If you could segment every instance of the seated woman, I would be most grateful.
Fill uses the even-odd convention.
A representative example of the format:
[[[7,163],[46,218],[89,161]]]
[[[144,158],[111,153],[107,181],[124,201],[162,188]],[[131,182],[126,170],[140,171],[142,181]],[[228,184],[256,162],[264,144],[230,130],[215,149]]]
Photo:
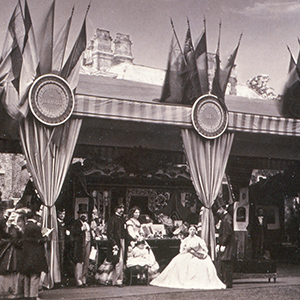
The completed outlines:
[[[155,257],[150,247],[144,238],[143,234],[141,230],[141,225],[138,219],[140,215],[140,208],[136,207],[131,208],[128,214],[128,219],[126,223],[128,238],[127,258],[126,267],[139,266],[143,267],[147,265],[148,269],[149,278],[154,278],[157,274],[159,267],[158,263],[156,262]]]
[[[180,247],[180,253],[172,259],[172,260],[162,273],[150,282],[150,285],[173,288],[194,289],[225,289],[226,287],[218,277],[214,264],[208,254],[208,250],[203,239],[202,239],[196,235],[196,229],[194,226],[190,226],[189,231],[189,236],[182,240]]]

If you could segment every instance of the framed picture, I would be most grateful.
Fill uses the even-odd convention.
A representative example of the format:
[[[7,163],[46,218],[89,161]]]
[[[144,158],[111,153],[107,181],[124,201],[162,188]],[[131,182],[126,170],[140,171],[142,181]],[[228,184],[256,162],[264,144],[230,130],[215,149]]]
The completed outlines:
[[[279,212],[279,208],[275,206],[258,206],[264,210],[264,213],[266,217],[267,223],[267,229],[271,230],[275,230],[280,229]]]

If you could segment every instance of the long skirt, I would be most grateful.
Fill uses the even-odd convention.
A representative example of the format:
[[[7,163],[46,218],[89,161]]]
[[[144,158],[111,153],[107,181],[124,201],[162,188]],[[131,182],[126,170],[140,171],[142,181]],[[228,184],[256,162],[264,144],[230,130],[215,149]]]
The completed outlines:
[[[157,286],[173,288],[192,289],[222,289],[227,288],[221,281],[218,277],[215,267],[210,257],[208,255],[204,260],[196,257],[190,253],[180,253],[172,259],[168,266],[164,269],[162,273],[150,282],[150,285]]]

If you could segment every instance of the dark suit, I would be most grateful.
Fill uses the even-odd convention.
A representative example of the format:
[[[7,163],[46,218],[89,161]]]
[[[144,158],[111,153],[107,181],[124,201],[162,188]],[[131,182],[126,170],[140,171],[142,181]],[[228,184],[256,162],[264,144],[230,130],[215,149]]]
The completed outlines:
[[[24,297],[38,297],[38,289],[40,277],[41,272],[47,272],[48,270],[47,261],[46,261],[44,244],[45,240],[42,236],[41,232],[41,228],[34,222],[29,220],[25,227],[24,232],[22,239],[23,243],[21,273],[25,274],[24,279]]]
[[[75,264],[75,277],[77,286],[80,286],[86,283],[89,260],[90,251],[91,243],[91,235],[90,226],[88,230],[83,230],[83,223],[80,219],[75,220],[72,232],[74,242],[73,255],[73,261]]]
[[[60,264],[60,268],[61,276],[63,279],[64,273],[64,259],[65,249],[66,231],[66,226],[63,220],[58,219],[58,223],[57,221],[58,227],[58,236],[59,250]]]
[[[125,222],[123,217],[115,214],[109,218],[107,226],[107,236],[110,243],[110,248],[108,254],[107,260],[114,264],[114,269],[112,281],[112,285],[119,285],[123,284],[123,274],[124,260],[124,256],[125,240],[124,242],[125,234]],[[118,252],[118,256],[114,257],[112,254],[112,247],[117,245],[119,250]]]
[[[232,263],[234,253],[235,245],[235,241],[233,227],[233,222],[232,218],[230,214],[226,212],[221,217],[221,222],[219,232],[219,243],[220,249],[218,254],[218,258],[220,262],[220,275],[221,279],[227,287],[232,287],[233,275],[233,268]],[[226,247],[224,251],[221,251],[222,247]]]
[[[259,221],[259,217],[257,216],[256,216],[248,228],[251,236],[252,246],[252,258],[257,259],[259,259],[263,257],[265,245],[265,241],[267,228],[267,222],[266,217],[262,217],[262,222]]]

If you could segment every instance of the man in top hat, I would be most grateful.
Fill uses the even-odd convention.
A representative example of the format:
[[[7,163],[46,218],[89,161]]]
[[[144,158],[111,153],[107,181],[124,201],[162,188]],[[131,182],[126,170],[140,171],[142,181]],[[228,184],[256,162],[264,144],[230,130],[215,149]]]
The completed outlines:
[[[110,247],[107,259],[110,262],[114,265],[113,273],[112,278],[112,284],[122,287],[123,285],[123,280],[124,272],[123,274],[124,264],[124,260],[125,238],[125,221],[123,217],[124,211],[124,206],[121,202],[115,209],[115,214],[108,219],[107,228],[107,236],[110,243]]]
[[[70,235],[70,233],[66,226],[65,220],[66,212],[64,208],[60,208],[57,212],[58,235],[59,253],[60,261],[60,265],[61,279],[62,285],[64,284],[65,276],[64,267],[65,249],[66,239],[66,235]]]
[[[257,209],[257,212],[256,216],[252,219],[250,219],[250,225],[249,223],[247,230],[248,228],[251,237],[252,245],[252,258],[255,259],[259,259],[263,258],[264,254],[265,243],[265,239],[267,231],[267,223],[266,216],[265,218],[263,207],[262,209],[261,207]]]
[[[91,235],[90,226],[88,223],[88,217],[87,204],[79,204],[78,217],[74,222],[72,230],[72,235],[74,243],[73,254],[73,261],[75,264],[75,277],[77,287],[82,287],[86,285],[86,282],[89,262],[89,258],[91,246]]]
[[[233,261],[232,263],[234,252],[234,244],[235,242],[233,226],[233,220],[231,215],[227,212],[225,204],[223,201],[223,199],[218,197],[215,203],[217,211],[216,212],[220,219],[220,223],[218,244],[216,248],[217,252],[217,258],[220,264],[219,274],[222,281],[223,281],[227,288],[232,288],[233,276]]]

